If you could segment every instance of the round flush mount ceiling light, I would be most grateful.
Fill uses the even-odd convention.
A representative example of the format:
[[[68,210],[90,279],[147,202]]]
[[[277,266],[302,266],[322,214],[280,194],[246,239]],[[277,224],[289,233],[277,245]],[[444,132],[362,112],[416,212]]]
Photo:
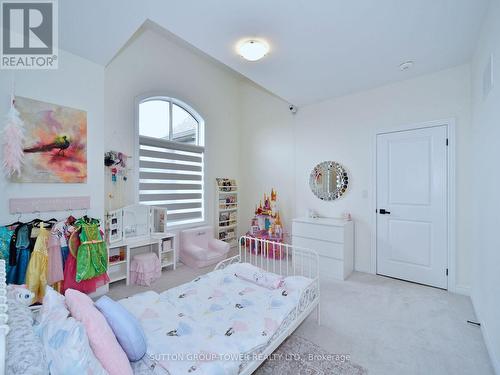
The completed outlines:
[[[401,71],[405,71],[411,68],[414,64],[414,62],[412,61],[407,61],[400,64],[399,67]]]
[[[268,43],[262,40],[252,39],[248,39],[239,43],[237,47],[238,52],[240,56],[249,61],[256,61],[262,59],[269,51],[269,47]]]

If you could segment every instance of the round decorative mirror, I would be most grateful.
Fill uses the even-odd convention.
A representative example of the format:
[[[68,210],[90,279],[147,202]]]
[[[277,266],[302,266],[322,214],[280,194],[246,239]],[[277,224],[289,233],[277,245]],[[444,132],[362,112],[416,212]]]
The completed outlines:
[[[310,175],[309,183],[312,191],[319,199],[328,201],[338,199],[346,192],[348,185],[348,174],[344,167],[339,163],[332,161],[325,161],[320,163],[314,167]]]

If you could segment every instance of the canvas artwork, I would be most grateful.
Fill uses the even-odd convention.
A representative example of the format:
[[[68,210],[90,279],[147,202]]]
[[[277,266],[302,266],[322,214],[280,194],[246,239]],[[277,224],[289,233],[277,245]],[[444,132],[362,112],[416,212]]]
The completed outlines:
[[[81,110],[21,97],[15,97],[15,106],[19,112],[25,128],[24,161],[20,176],[15,176],[12,181],[19,182],[56,183],[85,183],[87,179],[87,112]]]

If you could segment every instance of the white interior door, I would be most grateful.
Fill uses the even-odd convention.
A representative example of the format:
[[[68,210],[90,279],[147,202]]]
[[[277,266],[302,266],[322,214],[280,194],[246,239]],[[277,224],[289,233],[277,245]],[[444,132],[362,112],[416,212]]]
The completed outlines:
[[[377,273],[383,275],[420,283],[446,289],[447,285],[447,126],[434,127],[396,132],[377,135]]]

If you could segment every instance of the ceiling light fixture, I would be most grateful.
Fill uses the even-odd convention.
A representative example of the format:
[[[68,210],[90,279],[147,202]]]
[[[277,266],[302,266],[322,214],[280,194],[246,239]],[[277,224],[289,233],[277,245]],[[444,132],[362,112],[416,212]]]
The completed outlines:
[[[405,71],[409,69],[413,66],[414,62],[412,61],[407,61],[400,64],[399,67],[401,71]]]
[[[241,41],[238,46],[238,51],[239,55],[249,61],[256,61],[262,59],[269,51],[269,47],[268,43],[262,40],[252,39]]]

